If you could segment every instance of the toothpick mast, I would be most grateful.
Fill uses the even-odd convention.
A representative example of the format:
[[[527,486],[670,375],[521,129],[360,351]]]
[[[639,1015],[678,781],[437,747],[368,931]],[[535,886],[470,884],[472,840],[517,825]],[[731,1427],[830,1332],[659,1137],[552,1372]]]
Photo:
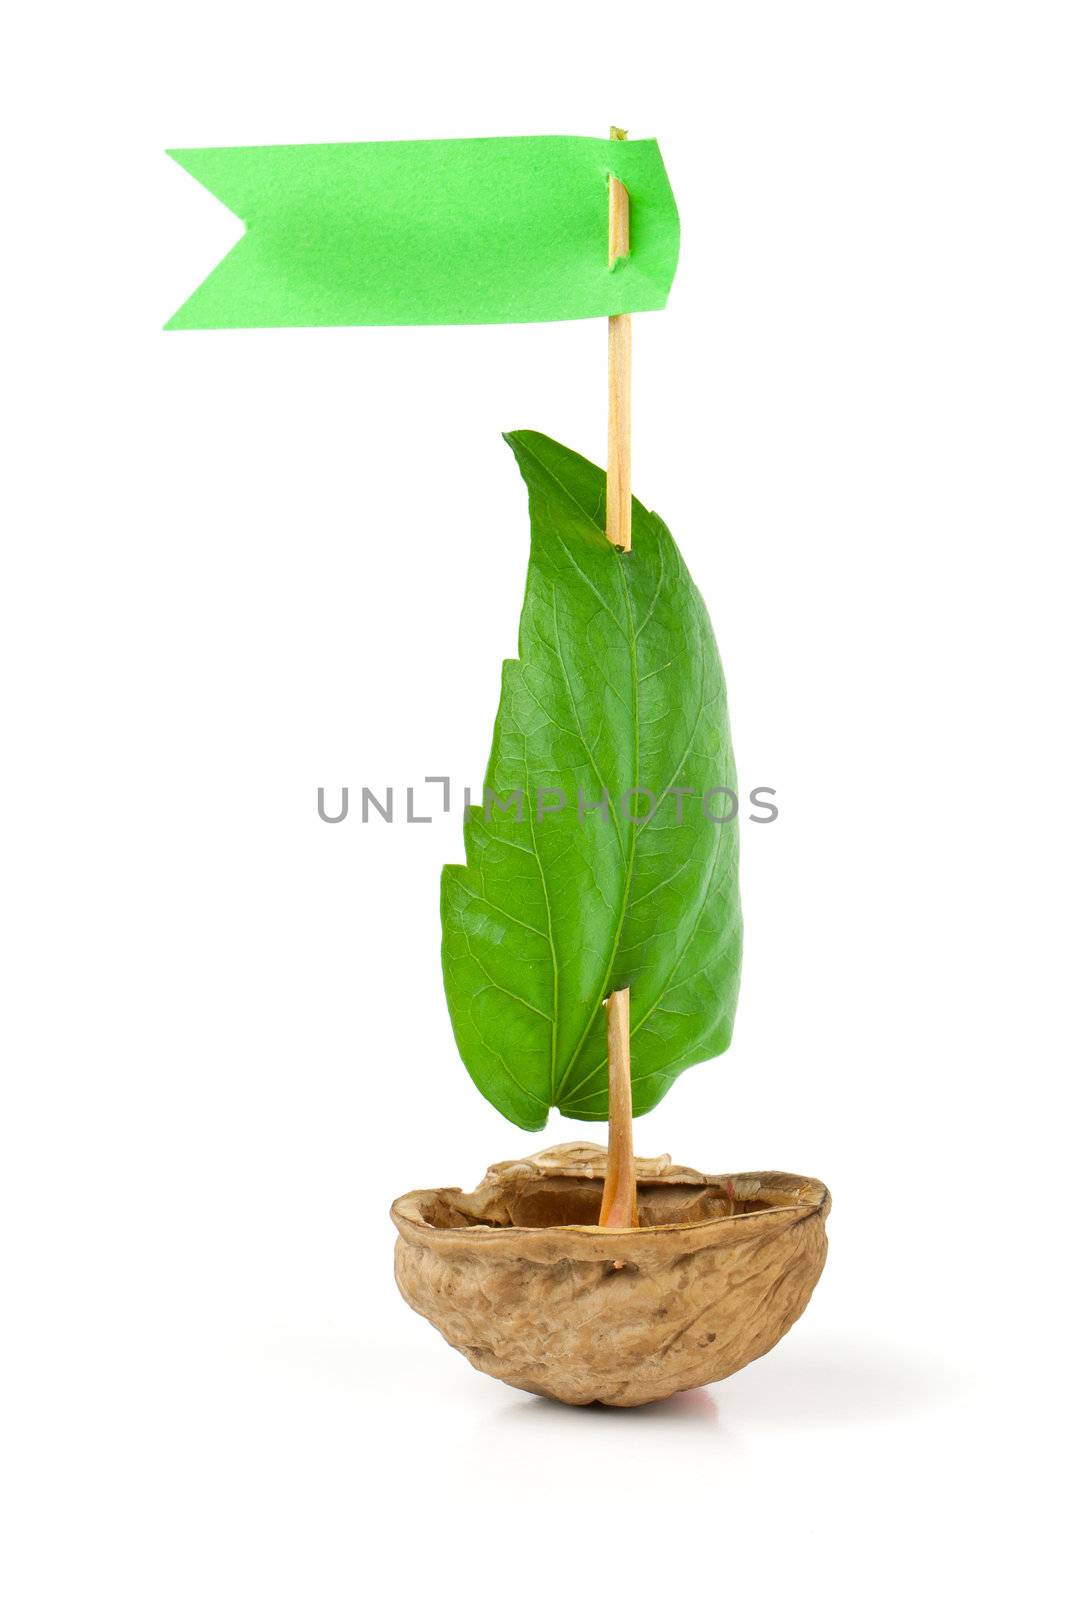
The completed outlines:
[[[627,552],[631,547],[631,388],[632,318],[629,313],[608,317],[608,444],[606,514],[606,533],[609,540]],[[613,268],[617,260],[629,255],[629,194],[623,183],[612,176],[609,180],[609,268]],[[626,139],[625,131],[611,128],[612,139]]]
[[[599,1223],[601,1227],[622,1228],[637,1226],[636,1187],[633,1146],[629,1010],[630,988],[615,991],[607,1000],[607,1031],[609,1136],[606,1172]],[[624,553],[631,550],[631,387],[632,319],[629,313],[608,318],[608,444],[606,498],[606,537]],[[629,253],[629,194],[618,178],[609,178],[609,268]],[[625,130],[611,128],[612,139],[625,139]]]

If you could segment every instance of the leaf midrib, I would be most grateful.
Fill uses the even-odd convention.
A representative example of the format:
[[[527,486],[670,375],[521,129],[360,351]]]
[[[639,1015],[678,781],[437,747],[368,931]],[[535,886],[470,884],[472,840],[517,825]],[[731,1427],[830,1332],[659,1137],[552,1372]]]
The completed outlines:
[[[658,994],[641,1018],[631,1027],[630,1036],[632,1040],[644,1024],[656,1011],[672,988],[672,981],[701,924],[719,861],[721,836],[720,832],[710,865],[703,894],[689,933]],[[679,775],[694,744],[706,707],[706,683],[707,661],[706,640],[701,634],[701,678],[698,709],[693,720],[692,731],[683,754],[663,792],[667,793]],[[596,1062],[581,1079],[574,1084],[565,1102],[569,1106],[578,1103],[579,1093],[607,1063]],[[648,823],[643,823],[632,828],[634,850]],[[628,902],[625,907],[620,925],[620,934],[631,906]],[[559,1089],[565,1089],[570,1067],[568,1067]],[[635,633],[635,647],[639,636]],[[577,1049],[584,1043],[584,1036]],[[571,1068],[577,1055],[570,1062]]]
[[[638,669],[638,636],[628,573],[621,564],[620,570],[627,625],[625,629],[577,561],[559,530],[557,537],[564,553],[599,601],[602,608],[626,639],[630,658],[632,693],[633,768],[634,782],[631,788],[638,789],[640,781],[640,681]],[[589,1012],[583,1031],[569,1057],[562,1078],[551,1093],[556,1104],[562,1097],[570,1071],[579,1058],[599,1008],[609,993],[609,986],[626,919],[632,882],[638,827],[632,822],[629,826],[624,881],[603,983]],[[549,480],[573,506],[579,518],[596,532],[603,534],[603,529],[534,450],[522,441],[522,446]],[[619,826],[613,799],[609,794],[609,808],[617,831]],[[582,733],[581,740],[596,770],[595,757]],[[563,662],[564,677],[573,706],[573,697],[568,675]],[[624,553],[616,549],[615,557],[622,563]],[[574,712],[580,731],[580,719],[575,705]],[[540,860],[541,879],[547,879]],[[552,1060],[552,1080],[554,1076],[554,1054]]]

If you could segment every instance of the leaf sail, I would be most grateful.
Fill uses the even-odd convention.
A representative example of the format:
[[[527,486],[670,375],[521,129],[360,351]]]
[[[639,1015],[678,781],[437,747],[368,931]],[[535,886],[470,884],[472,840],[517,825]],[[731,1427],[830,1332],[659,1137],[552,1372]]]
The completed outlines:
[[[537,432],[506,435],[528,488],[532,544],[516,661],[506,661],[482,806],[470,808],[465,821],[466,865],[447,865],[442,873],[443,973],[457,1047],[478,1089],[509,1119],[525,1129],[542,1129],[552,1106],[574,1119],[607,1120],[605,997],[615,989],[630,986],[633,1114],[650,1111],[684,1068],[723,1052],[730,1041],[739,983],[742,934],[737,875],[737,823],[710,820],[729,816],[736,784],[722,668],[705,606],[664,523],[634,501],[632,552],[623,555],[604,538],[605,474],[585,459]]]

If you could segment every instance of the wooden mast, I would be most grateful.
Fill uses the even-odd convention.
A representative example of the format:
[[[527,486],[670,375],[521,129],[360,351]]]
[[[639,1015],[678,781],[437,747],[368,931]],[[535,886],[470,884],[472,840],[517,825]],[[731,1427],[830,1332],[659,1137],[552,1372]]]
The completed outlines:
[[[607,1000],[608,1103],[609,1129],[607,1164],[599,1223],[601,1227],[622,1228],[637,1226],[636,1185],[633,1148],[630,1043],[630,990],[615,991]],[[624,553],[631,550],[631,389],[632,319],[629,313],[608,318],[608,438],[606,504],[606,537]],[[627,189],[616,177],[609,177],[609,268],[629,253],[629,197]],[[612,139],[625,139],[625,130],[611,128]]]

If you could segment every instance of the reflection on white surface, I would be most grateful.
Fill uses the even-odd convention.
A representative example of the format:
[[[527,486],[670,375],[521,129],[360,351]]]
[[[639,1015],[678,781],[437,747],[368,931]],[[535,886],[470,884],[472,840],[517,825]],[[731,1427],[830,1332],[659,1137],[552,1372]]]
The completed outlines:
[[[489,1426],[520,1426],[527,1432],[557,1429],[612,1428],[622,1431],[697,1429],[760,1433],[768,1429],[842,1426],[880,1422],[953,1403],[969,1391],[966,1376],[904,1350],[882,1349],[824,1339],[816,1343],[796,1335],[794,1346],[785,1343],[732,1377],[712,1386],[686,1391],[654,1404],[628,1409],[601,1406],[573,1407],[531,1396],[516,1399],[492,1412]]]
[[[558,1401],[527,1395],[502,1408],[492,1419],[495,1424],[522,1425],[525,1429],[563,1424],[570,1417],[572,1426],[578,1426],[578,1419],[590,1426],[600,1424],[617,1426],[641,1424],[656,1428],[663,1426],[716,1428],[719,1420],[717,1404],[710,1388],[699,1388],[681,1392],[664,1400],[634,1408],[609,1407],[597,1404],[582,1407],[565,1405]]]

